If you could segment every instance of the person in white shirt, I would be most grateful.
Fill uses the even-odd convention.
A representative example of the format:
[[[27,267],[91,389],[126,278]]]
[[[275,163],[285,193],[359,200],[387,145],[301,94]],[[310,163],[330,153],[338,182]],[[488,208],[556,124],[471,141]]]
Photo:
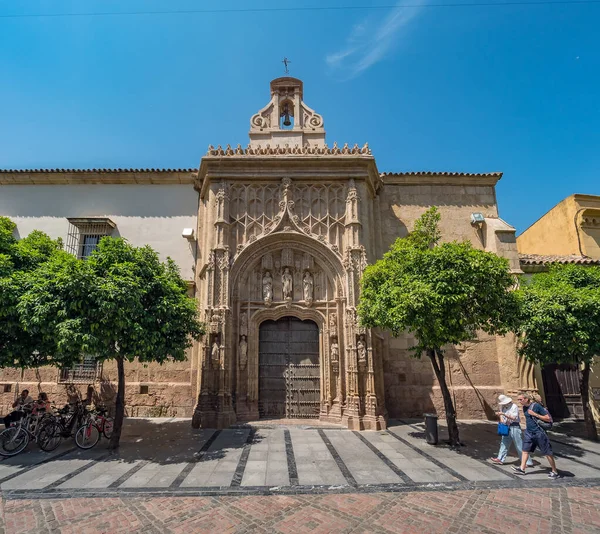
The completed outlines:
[[[501,422],[509,426],[509,434],[505,436],[501,436],[501,440],[499,452],[497,456],[490,459],[495,464],[503,465],[508,453],[512,441],[517,451],[520,461],[522,456],[522,451],[523,445],[519,409],[513,402],[511,398],[505,395],[499,395],[498,401],[501,411],[495,413]],[[530,457],[527,463],[528,468],[534,465]]]

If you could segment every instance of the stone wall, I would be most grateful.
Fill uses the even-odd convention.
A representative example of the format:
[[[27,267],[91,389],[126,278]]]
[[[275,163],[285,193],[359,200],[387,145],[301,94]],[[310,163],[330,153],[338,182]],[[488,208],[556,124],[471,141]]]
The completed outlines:
[[[487,216],[494,217],[498,216],[495,198],[494,187],[489,185],[423,185],[386,183],[380,196],[382,244],[383,254],[398,237],[404,237],[412,228],[416,219],[432,206],[437,206],[441,215],[442,240],[447,241],[469,239],[477,248],[483,248],[482,239],[470,223],[471,212],[480,212]]]
[[[496,337],[482,334],[476,342],[466,343],[458,348],[448,347],[446,353],[446,379],[455,403],[458,417],[462,419],[483,419],[492,417],[497,396],[505,391],[501,381],[496,346]],[[413,337],[407,334],[396,338],[388,336],[383,361],[386,407],[390,418],[420,417],[425,413],[431,411],[437,412],[441,417],[444,412],[443,399],[430,361],[425,354],[420,359],[413,356],[413,352],[409,350],[414,343]]]
[[[137,362],[125,363],[126,390],[125,394],[126,416],[150,416],[191,417],[194,407],[196,388],[196,374],[190,352],[189,360],[181,362],[172,362],[163,364],[151,363],[146,366]],[[11,369],[0,369],[0,410],[3,415],[12,410],[11,406],[18,392],[28,388],[34,400],[41,391],[48,393],[50,400],[58,406],[78,398],[85,400],[89,398],[95,403],[101,403],[113,408],[115,402],[117,386],[117,362],[111,361],[103,363],[101,380],[93,382],[64,383],[59,380],[59,370],[54,367],[27,370]],[[11,385],[11,392],[4,392],[4,385]],[[149,392],[141,393],[141,386],[147,386]]]
[[[381,213],[382,253],[399,237],[404,237],[413,227],[415,222],[430,206],[437,206],[441,215],[442,240],[446,241],[469,240],[476,248],[486,248],[486,237],[471,224],[471,213],[480,211],[486,218],[497,219],[498,215],[493,184],[465,184],[445,185],[425,182],[434,180],[430,177],[424,177],[424,183],[393,183],[394,176],[387,180],[380,198]],[[444,413],[442,396],[430,361],[425,355],[420,359],[414,358],[409,348],[414,344],[412,336],[406,334],[396,339],[385,333],[383,365],[386,407],[390,418],[419,417],[430,411],[437,412],[441,417]],[[452,347],[446,352],[447,382],[451,390],[459,419],[484,419],[492,416],[496,397],[505,391],[501,380],[496,337],[481,335],[476,342],[466,344],[458,349]],[[515,247],[513,238],[511,247],[498,253],[510,252]]]

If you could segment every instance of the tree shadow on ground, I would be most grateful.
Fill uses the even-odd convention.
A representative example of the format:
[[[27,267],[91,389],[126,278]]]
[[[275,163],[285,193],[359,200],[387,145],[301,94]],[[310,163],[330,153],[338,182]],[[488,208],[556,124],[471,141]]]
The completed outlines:
[[[35,443],[30,443],[24,452],[16,456],[2,459],[0,465],[9,465],[17,467],[28,467],[46,461],[72,460],[74,454],[79,458],[96,458],[101,455],[106,460],[116,460],[132,463],[139,461],[146,461],[162,465],[219,460],[226,457],[236,450],[243,449],[247,443],[251,428],[235,428],[220,432],[213,429],[192,429],[191,419],[157,418],[125,418],[119,449],[115,451],[109,451],[108,446],[109,442],[104,436],[92,450],[80,450],[76,448],[73,438],[65,439],[55,451],[48,453],[41,451]],[[266,437],[258,429],[253,436],[252,444],[258,443]]]
[[[497,457],[500,445],[500,438],[497,434],[497,424],[487,421],[458,422],[462,447],[456,449],[457,454],[464,455],[479,460],[488,460],[493,457]],[[591,450],[586,450],[586,440],[582,440],[575,435],[569,433],[571,426],[556,425],[549,434],[555,455],[559,458],[570,458],[574,459],[581,458],[586,455],[594,457],[600,457],[600,452],[595,452]],[[416,439],[422,439],[425,445],[426,436],[424,423],[420,421],[402,421],[416,431],[409,435]],[[446,425],[439,425],[439,442],[438,446],[426,445],[428,447],[450,447],[447,443],[448,437]],[[506,463],[513,463],[517,466],[518,460],[516,449],[511,445]],[[542,458],[538,453],[533,453],[534,463]]]

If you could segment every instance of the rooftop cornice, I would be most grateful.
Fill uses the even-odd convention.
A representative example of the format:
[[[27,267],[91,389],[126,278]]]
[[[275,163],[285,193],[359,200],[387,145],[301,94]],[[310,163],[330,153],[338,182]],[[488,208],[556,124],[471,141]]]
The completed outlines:
[[[235,149],[228,144],[224,150],[220,145],[216,147],[210,145],[205,157],[232,157],[283,156],[373,156],[367,142],[362,148],[355,144],[352,148],[346,143],[341,149],[335,142],[332,147],[325,146],[302,146],[296,145],[292,147],[286,144],[283,147],[279,145],[273,146],[269,144],[253,146],[249,145],[244,149],[239,143]]]
[[[160,185],[183,184],[193,184],[197,169],[34,169],[4,170],[0,169],[0,185],[52,185],[105,184],[149,184]]]
[[[482,185],[487,186],[494,185],[503,177],[503,172],[477,173],[443,172],[419,171],[393,173],[389,172],[381,173],[380,176],[384,184],[419,185]]]
[[[600,265],[600,259],[591,258],[587,256],[575,255],[546,255],[528,254],[520,253],[519,258],[521,265],[541,265],[539,266],[549,265],[554,263],[565,264],[592,265]]]

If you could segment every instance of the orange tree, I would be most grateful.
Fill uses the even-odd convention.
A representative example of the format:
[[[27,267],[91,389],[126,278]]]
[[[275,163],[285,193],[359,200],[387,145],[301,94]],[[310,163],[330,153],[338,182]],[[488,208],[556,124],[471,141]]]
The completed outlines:
[[[600,355],[600,268],[595,266],[565,265],[553,265],[548,272],[535,274],[531,280],[524,280],[517,294],[520,306],[520,317],[517,330],[519,337],[519,351],[522,356],[533,362],[543,365],[551,363],[565,363],[576,364],[582,368],[580,386],[587,436],[594,441],[599,439],[590,403],[589,392],[589,382],[591,367],[594,357]]]
[[[411,350],[418,359],[424,352],[430,360],[442,394],[451,446],[460,445],[455,408],[446,380],[444,346],[459,344],[474,339],[478,331],[494,334],[506,334],[511,328],[517,311],[516,300],[511,290],[515,281],[510,273],[507,260],[492,253],[474,249],[469,242],[440,243],[439,213],[434,206],[417,220],[413,231],[407,237],[397,239],[383,258],[367,268],[362,279],[359,312],[361,323],[367,327],[379,327],[390,331],[395,337],[407,331],[415,336],[416,344]]]
[[[110,443],[110,449],[116,449],[119,445],[125,406],[125,362],[137,360],[142,363],[176,361],[184,360],[193,339],[199,339],[205,330],[199,319],[195,300],[187,295],[187,286],[173,260],[162,263],[156,252],[148,246],[136,248],[124,240],[105,237],[87,260],[80,260],[66,254],[55,256],[30,273],[18,305],[20,319],[25,328],[42,339],[51,339],[56,344],[52,362],[69,366],[86,354],[94,355],[99,361],[116,360],[118,376],[114,431]]]

